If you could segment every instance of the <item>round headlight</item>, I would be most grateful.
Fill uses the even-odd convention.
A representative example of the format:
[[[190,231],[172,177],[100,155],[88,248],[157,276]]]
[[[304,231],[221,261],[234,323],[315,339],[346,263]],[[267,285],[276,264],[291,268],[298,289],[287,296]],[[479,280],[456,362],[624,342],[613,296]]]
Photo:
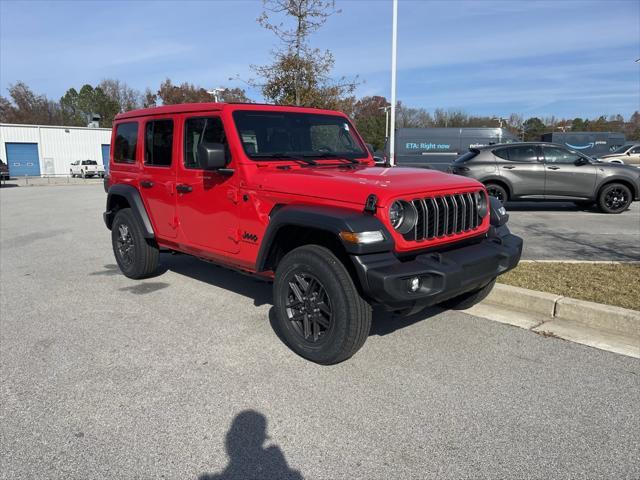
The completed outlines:
[[[483,218],[487,215],[489,210],[488,205],[487,196],[484,191],[476,191],[476,196],[477,210],[480,217]]]
[[[392,227],[400,233],[405,234],[415,227],[417,220],[417,212],[413,204],[402,200],[393,202],[389,210],[389,217]]]
[[[396,200],[391,206],[389,213],[390,221],[394,229],[398,228],[402,222],[404,215],[404,207],[402,203]]]

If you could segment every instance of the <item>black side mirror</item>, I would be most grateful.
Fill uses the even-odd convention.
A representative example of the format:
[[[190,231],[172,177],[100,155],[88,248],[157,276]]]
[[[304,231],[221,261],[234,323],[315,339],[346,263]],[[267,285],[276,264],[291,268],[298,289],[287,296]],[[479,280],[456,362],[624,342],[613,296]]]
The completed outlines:
[[[627,151],[626,154],[628,156],[632,155],[631,154],[631,151]]]
[[[373,158],[377,166],[385,166],[386,163],[385,159],[379,156],[374,155]]]
[[[574,164],[577,166],[581,166],[586,164],[590,162],[586,159],[581,157],[576,160],[575,160]]]
[[[202,143],[198,145],[197,156],[197,160],[199,168],[210,170],[216,170],[224,168],[227,164],[225,148],[224,144],[218,143]]]

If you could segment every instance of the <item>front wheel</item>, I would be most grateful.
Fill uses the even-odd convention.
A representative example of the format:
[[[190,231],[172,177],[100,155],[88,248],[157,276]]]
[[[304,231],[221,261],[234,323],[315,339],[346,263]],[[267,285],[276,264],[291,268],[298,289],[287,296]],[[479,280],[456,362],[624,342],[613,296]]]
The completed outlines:
[[[143,234],[141,226],[134,216],[130,208],[125,208],[118,211],[114,219],[111,230],[113,251],[118,265],[123,274],[129,278],[135,279],[139,279],[147,277],[154,273],[158,265],[159,250],[156,246],[148,243]]]
[[[440,304],[444,308],[456,310],[463,310],[471,307],[485,299],[493,289],[496,280],[495,278],[482,288],[462,294],[458,296],[445,301]]]
[[[316,363],[328,365],[338,363],[351,357],[361,348],[368,336],[371,324],[371,307],[359,294],[345,267],[329,249],[316,245],[308,245],[295,249],[286,255],[277,267],[274,284],[275,326],[286,344],[295,352],[301,356]]]
[[[625,185],[617,183],[613,183],[605,186],[601,191],[598,198],[598,204],[601,210],[605,213],[618,214],[628,209],[632,201],[632,195],[630,189]]]

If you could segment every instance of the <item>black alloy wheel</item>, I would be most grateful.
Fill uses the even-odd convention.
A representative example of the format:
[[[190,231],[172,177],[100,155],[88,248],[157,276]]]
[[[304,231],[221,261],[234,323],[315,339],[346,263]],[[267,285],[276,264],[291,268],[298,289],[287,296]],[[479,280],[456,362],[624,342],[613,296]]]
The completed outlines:
[[[605,205],[610,209],[614,210],[618,210],[622,208],[627,206],[628,201],[627,192],[622,188],[619,187],[609,190],[605,196]]]
[[[292,324],[294,331],[306,342],[315,343],[322,339],[332,326],[332,312],[330,299],[324,286],[314,275],[306,273],[296,273],[289,282],[287,301],[285,305],[287,317]]]
[[[487,184],[486,187],[488,195],[497,198],[503,205],[507,201],[508,197],[507,193],[505,189],[499,185],[495,184]]]
[[[140,223],[129,208],[124,208],[117,211],[111,229],[112,245],[116,261],[123,274],[129,278],[136,279],[145,278],[153,274],[156,270],[158,265],[159,250],[154,240],[145,238]]]
[[[118,226],[118,235],[116,251],[120,261],[121,261],[124,266],[129,266],[133,264],[135,260],[135,243],[127,225],[123,223]]]
[[[599,206],[603,212],[617,214],[627,210],[632,201],[632,195],[630,189],[625,185],[616,183],[605,186],[602,190],[599,197]]]
[[[296,248],[285,255],[277,266],[274,281],[274,320],[272,324],[279,337],[297,354],[316,363],[327,365],[341,362],[352,356],[362,347],[368,336],[371,325],[371,307],[360,295],[345,266],[332,251],[323,246],[310,244]]]

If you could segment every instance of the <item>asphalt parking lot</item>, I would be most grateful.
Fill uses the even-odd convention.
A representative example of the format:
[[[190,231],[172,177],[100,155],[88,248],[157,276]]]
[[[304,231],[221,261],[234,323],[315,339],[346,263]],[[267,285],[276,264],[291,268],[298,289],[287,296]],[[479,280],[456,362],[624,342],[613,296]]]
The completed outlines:
[[[303,478],[307,479],[474,478],[640,478],[640,361],[462,314],[431,309],[419,317],[400,319],[377,313],[368,343],[353,359],[332,367],[320,367],[295,356],[280,342],[270,326],[271,285],[182,255],[162,255],[160,275],[143,281],[128,280],[116,270],[108,233],[101,220],[105,196],[101,185],[0,188],[0,478],[103,479],[163,478],[180,479]],[[541,214],[517,210],[513,216],[514,230],[553,219],[568,230],[568,217],[584,214],[552,211]],[[621,216],[583,216],[598,221],[618,221]],[[576,224],[587,229],[586,220]]]
[[[576,207],[573,203],[553,202],[509,202],[506,207],[510,215],[509,225],[511,230],[526,239],[522,258],[532,260],[581,260],[640,261],[640,202],[633,202],[629,210],[617,215],[609,215],[599,212],[597,208],[583,209]]]

